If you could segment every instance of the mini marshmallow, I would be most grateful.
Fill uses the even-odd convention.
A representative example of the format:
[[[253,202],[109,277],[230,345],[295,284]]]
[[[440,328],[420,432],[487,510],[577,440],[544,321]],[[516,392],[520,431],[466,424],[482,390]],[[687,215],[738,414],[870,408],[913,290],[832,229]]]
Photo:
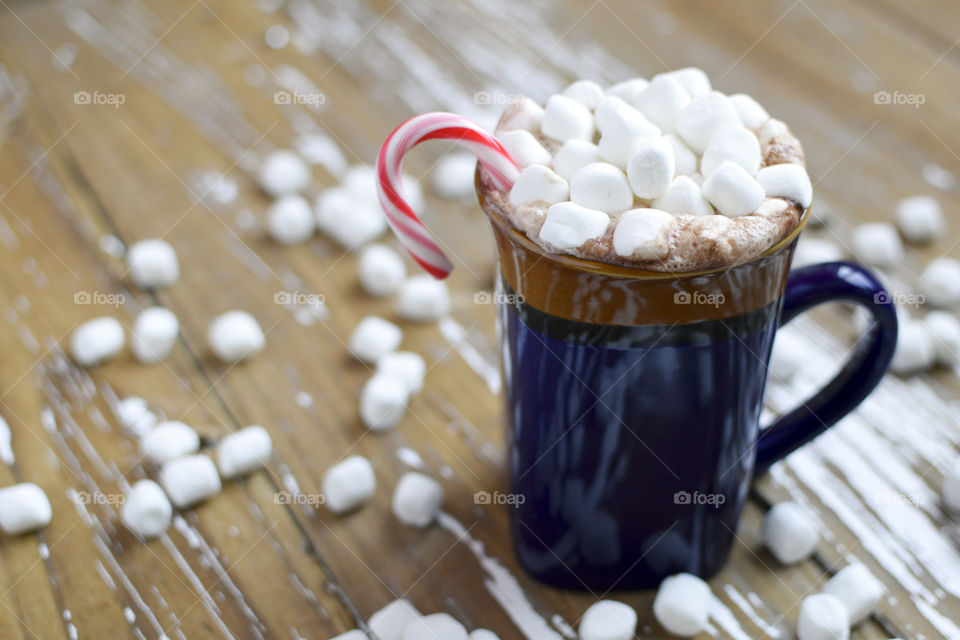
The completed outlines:
[[[654,77],[646,88],[638,94],[632,104],[649,120],[665,133],[676,132],[676,120],[678,113],[691,102],[691,96],[676,78],[668,74],[661,74]]]
[[[504,120],[498,125],[498,132],[519,129],[524,129],[533,132],[541,130],[544,113],[544,108],[529,98],[525,97],[521,97],[509,105],[504,114]]]
[[[729,101],[734,108],[743,126],[753,131],[759,131],[766,123],[771,118],[766,110],[753,98],[747,94],[739,93],[729,96]]]
[[[263,349],[266,343],[266,338],[260,326],[254,317],[245,311],[234,310],[223,314],[217,317],[210,325],[207,332],[207,340],[214,354],[221,360],[227,363],[236,363],[255,355]]]
[[[555,172],[568,182],[581,167],[601,161],[598,147],[592,143],[583,140],[573,139],[565,142],[555,156],[552,163]]]
[[[960,459],[956,459],[946,473],[941,486],[941,492],[944,507],[948,510],[955,513],[960,513]]]
[[[646,261],[664,258],[669,250],[667,231],[674,221],[674,216],[667,212],[651,208],[640,208],[630,210],[621,215],[614,230],[613,239],[613,247],[618,256]]]
[[[317,225],[320,230],[344,248],[353,249],[364,245],[383,234],[388,226],[385,216],[377,203],[364,197],[360,197],[352,190],[343,186],[326,189],[317,201],[315,210]]]
[[[395,516],[403,523],[409,526],[423,528],[431,524],[440,512],[444,500],[443,490],[439,483],[426,475],[416,472],[407,472],[399,479],[392,497],[392,510]]]
[[[467,201],[473,200],[475,193],[475,173],[477,165],[477,159],[470,153],[450,153],[442,157],[431,171],[430,184],[436,194],[445,199]]]
[[[763,188],[767,197],[780,197],[789,199],[797,203],[804,209],[810,206],[812,199],[812,185],[808,174],[805,168],[798,164],[784,163],[761,168],[757,174],[757,180]]]
[[[628,105],[616,106],[605,116],[602,133],[598,144],[598,148],[601,158],[622,169],[626,169],[628,160],[640,141],[646,138],[660,135],[659,128],[646,119],[639,111]]]
[[[594,112],[595,125],[598,132],[602,134],[603,129],[606,123],[620,110],[634,108],[627,101],[616,96],[609,95],[603,98],[599,103]]]
[[[703,70],[695,67],[687,67],[668,72],[664,74],[678,81],[691,97],[695,97],[709,93],[712,88],[709,78]]]
[[[739,165],[730,161],[725,161],[708,177],[704,180],[701,190],[705,198],[716,208],[718,212],[729,217],[737,217],[753,213],[764,200],[764,191],[758,182],[744,169]]]
[[[740,125],[720,129],[714,133],[703,154],[700,164],[700,171],[705,177],[709,177],[717,167],[725,161],[731,161],[741,166],[751,175],[757,174],[761,160],[761,152],[759,142],[755,134]],[[799,165],[775,165],[780,167],[793,166],[802,169]]]
[[[97,365],[117,355],[123,348],[125,341],[124,329],[114,317],[102,316],[88,321],[77,327],[71,335],[69,348],[71,356],[77,364],[86,367]]]
[[[894,373],[905,375],[926,371],[933,367],[937,358],[937,352],[935,343],[928,326],[922,320],[908,319],[900,322],[896,348],[890,367]]]
[[[937,307],[953,307],[960,301],[960,262],[950,258],[939,258],[930,262],[920,277],[919,287],[926,301]]]
[[[310,184],[311,178],[310,169],[302,158],[291,150],[279,150],[271,153],[264,160],[259,171],[259,183],[265,192],[274,197],[290,194],[304,190]]]
[[[131,346],[134,355],[139,362],[147,364],[158,362],[169,355],[178,337],[179,323],[175,314],[168,309],[161,307],[152,307],[144,310],[138,315],[134,324]]]
[[[52,517],[52,509],[46,494],[38,485],[31,483],[21,483],[0,489],[0,528],[6,535],[14,536],[40,529],[48,525]]]
[[[196,431],[188,425],[179,421],[166,421],[158,424],[140,439],[139,446],[142,455],[158,466],[179,457],[197,452],[200,446],[200,438]]]
[[[278,199],[269,208],[267,212],[267,228],[270,235],[277,243],[284,245],[292,245],[302,243],[309,239],[313,234],[316,227],[316,223],[313,211],[307,200],[298,194],[289,194]]]
[[[357,508],[371,499],[375,493],[376,485],[376,477],[372,466],[366,458],[358,455],[353,455],[332,466],[323,476],[322,489],[326,506],[334,513],[344,513]],[[371,618],[370,624],[372,628],[379,612]]]
[[[369,429],[375,431],[384,431],[395,428],[405,414],[410,394],[407,383],[402,379],[393,375],[381,374],[376,374],[366,382],[361,392],[360,401],[360,415],[362,423]]]
[[[472,632],[468,635],[468,640],[500,640],[498,636],[493,632],[489,630],[485,629],[477,629]]]
[[[797,630],[797,636],[799,640],[848,640],[850,632],[850,620],[846,609],[841,601],[831,594],[822,593],[809,596],[802,601],[798,615]]]
[[[622,602],[610,600],[600,600],[589,607],[580,622],[578,631],[580,640],[631,640],[634,636],[637,624],[637,615],[635,610],[630,606]]]
[[[601,211],[608,214],[616,213],[627,209],[633,204],[633,195],[631,189],[623,172],[612,164],[599,162],[586,165],[577,171],[570,180],[570,201],[583,207]]]
[[[407,270],[404,262],[398,253],[385,245],[373,244],[364,248],[359,257],[358,267],[360,282],[366,292],[375,297],[384,297],[394,294],[399,288],[406,277]]]
[[[552,206],[546,212],[546,218],[540,230],[540,239],[561,251],[582,246],[586,241],[597,238],[603,235],[609,225],[610,219],[606,213],[584,207],[572,202],[563,202]]]
[[[629,157],[627,165],[627,173],[630,187],[635,195],[643,199],[652,199],[660,197],[667,191],[674,177],[676,163],[672,144],[665,137],[658,136],[640,140]]]
[[[377,360],[376,373],[390,375],[403,381],[407,386],[410,393],[415,394],[421,391],[426,370],[426,364],[423,358],[417,353],[407,351],[389,353]]]
[[[272,440],[268,432],[260,425],[250,425],[228,435],[221,440],[216,451],[216,462],[222,477],[229,479],[243,476],[263,467],[269,462],[273,452]]]
[[[366,316],[354,329],[348,341],[348,348],[353,355],[363,362],[373,364],[384,355],[395,350],[400,345],[403,335],[402,330],[395,324],[377,316]]]
[[[902,199],[896,206],[897,222],[901,232],[908,241],[920,244],[929,243],[941,236],[946,229],[943,211],[939,202],[934,197],[921,195]]]
[[[945,366],[954,368],[960,365],[960,321],[954,314],[944,311],[932,311],[925,316],[924,321],[933,339],[938,362]]]
[[[842,248],[834,242],[827,240],[816,238],[802,236],[796,247],[792,264],[793,268],[797,268],[809,265],[842,260],[844,253]]]
[[[562,95],[575,100],[591,110],[595,109],[600,101],[605,96],[605,91],[598,83],[588,80],[577,80],[568,86],[563,90]]]
[[[796,563],[811,556],[819,540],[818,531],[810,516],[795,502],[782,502],[773,506],[766,515],[763,521],[763,542],[780,563],[787,565]]]
[[[696,154],[675,133],[668,133],[663,137],[670,143],[673,148],[675,160],[676,172],[679,175],[684,175],[688,176],[697,172],[699,160]]]
[[[654,615],[661,626],[673,635],[684,636],[693,636],[705,629],[713,597],[709,585],[700,578],[688,573],[681,573],[668,577],[662,581],[657,592],[653,606]]]
[[[172,506],[168,497],[157,483],[149,479],[141,479],[135,483],[125,497],[120,516],[121,520],[126,527],[139,537],[147,539],[158,537],[169,528],[172,518]]]
[[[676,121],[677,132],[680,136],[695,152],[703,153],[715,133],[726,127],[740,125],[740,120],[735,109],[730,103],[726,96],[716,91],[712,91],[698,96],[677,114]]]
[[[640,78],[629,79],[615,84],[608,89],[606,93],[607,97],[617,97],[631,104],[635,104],[636,97],[647,87],[649,83],[646,79]]]
[[[700,186],[689,177],[684,175],[679,175],[673,180],[665,193],[651,202],[651,207],[677,215],[683,214],[695,216],[712,215],[714,211],[713,207],[703,196]]]
[[[181,509],[186,508],[210,498],[221,490],[221,481],[215,465],[211,459],[203,455],[197,454],[177,458],[164,464],[159,475],[159,481],[175,507]]]
[[[396,302],[396,309],[398,314],[405,319],[420,322],[436,320],[446,315],[450,308],[450,296],[448,287],[445,281],[436,279],[426,273],[407,278],[400,286]]]
[[[143,289],[159,289],[171,286],[178,281],[180,273],[178,259],[175,251],[171,245],[162,239],[149,239],[137,242],[130,247],[126,256],[127,267],[131,279],[135,285]]]
[[[861,563],[854,563],[845,567],[826,582],[821,593],[833,595],[842,603],[848,613],[850,625],[855,625],[869,615],[878,605],[886,590],[885,586]]]
[[[546,166],[537,164],[533,164],[522,170],[518,178],[511,189],[509,196],[510,203],[516,206],[527,202],[544,201],[551,204],[567,200],[569,195],[569,187],[567,181]]]
[[[403,640],[403,634],[406,627],[421,617],[420,612],[405,599],[397,599],[376,612],[369,618],[368,625],[370,629],[379,640]]]
[[[902,259],[904,252],[902,243],[895,227],[888,223],[878,222],[857,225],[853,230],[851,236],[851,247],[855,258],[873,266],[891,266],[897,263]]]
[[[430,640],[434,639],[451,640],[469,640],[464,626],[446,613],[435,613],[414,620],[404,629],[402,640]]]
[[[793,335],[787,332],[777,332],[771,355],[768,371],[771,378],[780,382],[788,382],[793,379],[803,366],[806,349]]]
[[[521,169],[533,164],[547,164],[551,161],[552,155],[530,132],[522,129],[506,132],[497,137],[517,167]]]
[[[548,100],[545,108],[541,126],[541,133],[550,138],[563,142],[571,138],[583,139],[589,141],[593,139],[595,129],[594,116],[587,107],[573,99],[562,95],[553,95]]]

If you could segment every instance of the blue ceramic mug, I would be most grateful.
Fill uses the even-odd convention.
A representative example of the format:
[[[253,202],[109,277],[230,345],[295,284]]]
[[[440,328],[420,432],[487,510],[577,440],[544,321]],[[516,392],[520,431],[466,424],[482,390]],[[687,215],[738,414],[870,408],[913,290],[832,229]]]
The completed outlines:
[[[513,540],[519,561],[535,578],[565,588],[599,590],[653,587],[667,576],[684,570],[707,578],[719,570],[729,554],[740,513],[754,475],[827,429],[860,404],[885,375],[896,345],[897,317],[881,284],[863,267],[841,261],[790,271],[790,262],[802,225],[759,258],[732,268],[696,274],[667,274],[613,266],[547,253],[507,224],[485,199],[482,186],[477,190],[494,228],[501,274],[500,309],[511,491],[524,497],[511,510]],[[838,375],[820,391],[760,434],[759,425],[770,355],[777,328],[820,303],[838,301],[862,305],[875,319]]]

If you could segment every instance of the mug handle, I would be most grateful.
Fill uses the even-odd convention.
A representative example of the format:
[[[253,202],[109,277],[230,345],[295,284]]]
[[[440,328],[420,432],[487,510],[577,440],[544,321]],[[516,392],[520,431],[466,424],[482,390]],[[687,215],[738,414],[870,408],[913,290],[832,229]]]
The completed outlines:
[[[821,434],[851,412],[873,391],[885,374],[893,357],[897,341],[898,325],[896,312],[890,296],[880,282],[862,266],[847,262],[833,262],[809,266],[792,271],[788,278],[780,324],[784,325],[803,312],[826,302],[851,302],[866,308],[872,315],[872,326],[858,341],[848,362],[832,380],[811,398],[779,419],[760,434],[757,443],[756,474],[763,473],[775,462]]]

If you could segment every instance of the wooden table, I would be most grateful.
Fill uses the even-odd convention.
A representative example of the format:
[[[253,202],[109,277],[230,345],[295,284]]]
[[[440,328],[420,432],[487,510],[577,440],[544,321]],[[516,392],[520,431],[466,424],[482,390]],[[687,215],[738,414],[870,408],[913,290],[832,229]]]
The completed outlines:
[[[473,493],[505,486],[500,400],[482,375],[497,359],[493,307],[474,303],[474,293],[492,287],[495,262],[485,222],[476,205],[445,202],[428,191],[428,222],[456,256],[452,318],[440,326],[404,324],[405,346],[426,356],[427,385],[396,432],[373,436],[358,423],[357,393],[370,371],[349,357],[344,342],[359,318],[372,312],[394,317],[390,304],[361,293],[355,259],[322,237],[295,248],[278,247],[263,234],[264,198],[251,176],[268,150],[327,139],[352,163],[370,162],[391,127],[414,113],[445,108],[489,120],[507,97],[520,91],[540,100],[580,75],[608,82],[689,64],[704,67],[721,90],[751,92],[804,141],[819,211],[831,215],[827,229],[806,231],[844,245],[852,222],[892,218],[896,199],[918,193],[934,193],[949,212],[951,233],[885,276],[898,293],[909,293],[926,259],[958,253],[958,151],[956,89],[960,80],[960,13],[946,0],[906,5],[895,0],[533,3],[506,0],[325,2],[250,0],[6,1],[1,11],[0,302],[3,315],[0,414],[12,426],[15,465],[0,465],[0,486],[30,480],[45,488],[53,507],[53,522],[40,533],[0,540],[0,638],[329,638],[352,628],[394,598],[407,597],[423,612],[447,611],[471,628],[488,627],[504,638],[558,638],[601,594],[563,592],[535,583],[515,565],[508,534],[507,508],[475,505]],[[942,512],[938,486],[960,438],[956,377],[944,370],[911,380],[889,377],[861,411],[757,483],[745,511],[732,560],[711,584],[719,602],[709,635],[726,638],[792,637],[800,600],[847,562],[862,560],[886,585],[890,595],[854,638],[960,638],[958,522]],[[118,417],[118,399],[141,397],[155,413],[194,424],[209,441],[249,423],[265,425],[275,441],[276,463],[179,516],[168,535],[144,545],[118,523],[118,500],[126,484],[149,474]],[[163,364],[143,366],[127,354],[90,372],[69,365],[62,348],[77,323],[106,313],[129,327],[140,308],[159,303],[177,312],[183,339]],[[854,337],[849,315],[833,308],[799,320],[789,329],[816,361],[792,383],[771,385],[770,409],[784,409],[824,378]],[[758,523],[769,504],[788,498],[799,501],[821,525],[824,538],[812,560],[781,568],[761,545]],[[388,509],[392,489],[413,451],[446,489],[446,515],[441,524],[422,532],[398,525]],[[371,505],[343,518],[314,505],[325,469],[347,454],[364,454],[375,464],[379,488]],[[125,277],[121,246],[146,237],[164,237],[177,248],[184,276],[176,286],[155,295],[136,290]],[[204,336],[211,318],[232,308],[251,311],[268,333],[266,352],[234,368],[212,359]],[[665,637],[652,617],[650,592],[615,593],[639,610],[641,637]],[[330,318],[273,302],[279,291],[324,295]],[[323,153],[316,168],[317,191],[336,182],[337,156]],[[445,147],[413,153],[406,168],[424,176]],[[883,104],[874,91],[920,96],[923,105]],[[279,105],[277,90],[300,98]]]

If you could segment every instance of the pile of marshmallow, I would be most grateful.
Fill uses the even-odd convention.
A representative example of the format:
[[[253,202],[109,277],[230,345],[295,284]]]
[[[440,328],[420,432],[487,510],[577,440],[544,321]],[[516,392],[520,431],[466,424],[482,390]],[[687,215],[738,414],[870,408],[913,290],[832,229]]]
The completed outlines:
[[[498,640],[498,636],[491,631],[484,629],[477,629],[469,633],[463,625],[447,613],[438,613],[423,615],[405,599],[399,599],[392,602],[372,615],[367,623],[367,627],[374,637],[384,640],[424,640],[429,639],[458,640]],[[364,631],[356,629],[337,636],[331,640],[366,640],[369,636]]]
[[[539,231],[539,240],[557,251],[572,251],[612,231],[612,246],[617,255],[630,261],[662,258],[668,247],[664,232],[678,215],[699,216],[720,214],[731,218],[755,214],[767,198],[786,198],[806,209],[813,195],[810,181],[803,165],[788,163],[763,166],[761,148],[786,131],[785,124],[769,117],[768,113],[748,94],[725,95],[713,90],[705,73],[693,67],[655,75],[649,82],[640,78],[622,82],[606,90],[595,82],[581,79],[547,100],[544,108],[525,98],[514,106],[497,129],[497,137],[522,171],[508,196],[514,206],[532,203],[548,206]]]

